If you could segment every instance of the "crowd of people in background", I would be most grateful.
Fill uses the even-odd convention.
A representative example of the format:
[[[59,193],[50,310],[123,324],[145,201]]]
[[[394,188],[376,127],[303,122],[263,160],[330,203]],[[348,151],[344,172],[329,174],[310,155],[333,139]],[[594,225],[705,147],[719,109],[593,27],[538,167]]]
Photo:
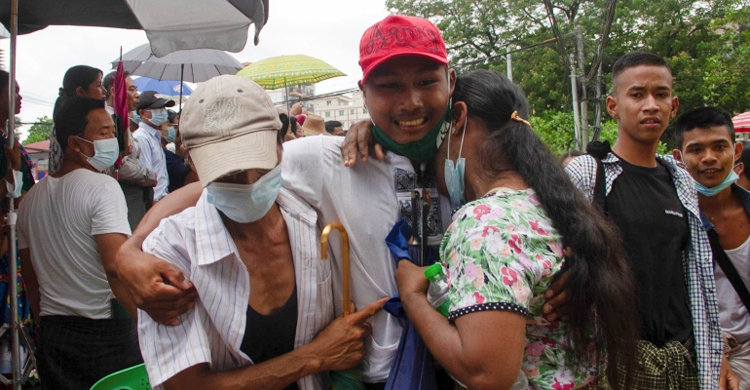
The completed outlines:
[[[238,76],[220,76],[201,84],[182,108],[153,91],[138,91],[130,75],[124,76],[128,126],[115,126],[115,74],[81,64],[66,71],[54,110],[48,176],[34,184],[30,161],[20,143],[9,139],[0,151],[0,171],[5,172],[0,190],[19,205],[18,244],[24,291],[36,326],[36,356],[42,389],[87,389],[107,375],[143,362],[154,389],[325,389],[347,370],[363,389],[402,389],[392,382],[406,351],[398,346],[410,329],[416,330],[436,364],[420,388],[749,390],[750,381],[750,144],[736,141],[730,114],[716,107],[689,107],[679,116],[671,71],[664,59],[646,52],[632,52],[615,61],[606,109],[619,125],[615,144],[592,142],[587,149],[554,156],[531,128],[529,105],[521,88],[497,71],[479,70],[458,74],[451,68],[439,29],[423,18],[392,15],[365,30],[360,43],[360,87],[372,120],[356,124],[345,135],[341,124],[302,110],[302,103],[277,109],[261,86]],[[446,280],[447,315],[435,310],[424,265],[440,263]],[[321,254],[321,229],[336,221],[346,228],[350,251],[334,245]],[[6,137],[9,74],[0,70],[0,132]],[[657,155],[658,142],[675,116],[675,148],[671,155]],[[343,258],[351,257],[351,302],[343,302]],[[425,226],[414,226],[413,194],[425,199]],[[420,227],[424,246],[408,246]],[[16,115],[22,106],[18,88]],[[0,250],[8,251],[5,235]]]

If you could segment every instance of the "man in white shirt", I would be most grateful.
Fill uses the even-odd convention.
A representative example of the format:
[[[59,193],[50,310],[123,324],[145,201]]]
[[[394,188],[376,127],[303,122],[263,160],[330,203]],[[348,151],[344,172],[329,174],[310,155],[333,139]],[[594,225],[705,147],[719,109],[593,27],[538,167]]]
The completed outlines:
[[[138,130],[133,134],[140,144],[141,153],[140,156],[140,164],[156,172],[157,182],[154,191],[154,196],[153,201],[157,202],[167,195],[169,183],[165,157],[161,145],[161,133],[158,128],[169,119],[166,107],[173,107],[176,103],[171,100],[167,100],[163,98],[157,93],[153,91],[147,91],[140,94],[137,110],[141,119]]]
[[[33,314],[39,325],[37,360],[42,389],[87,389],[104,376],[137,364],[141,362],[134,321],[135,306],[116,280],[108,280],[105,270],[109,270],[119,248],[131,233],[127,220],[127,209],[122,191],[114,179],[103,172],[113,165],[118,155],[118,145],[114,133],[114,124],[102,101],[73,96],[61,109],[56,124],[57,136],[64,154],[62,166],[57,172],[44,178],[27,193],[19,210],[19,247],[23,274]]]
[[[731,116],[723,110],[713,107],[700,107],[682,114],[676,121],[675,137],[677,149],[673,150],[673,157],[682,162],[695,181],[703,226],[708,235],[714,259],[714,274],[716,281],[716,291],[725,357],[738,380],[740,390],[750,390],[750,281],[750,193],[735,183],[738,177],[733,169],[743,152],[742,143],[736,142]]]
[[[192,280],[199,294],[194,308],[181,316],[179,326],[160,325],[144,312],[139,315],[139,337],[151,384],[155,388],[178,389],[327,389],[326,371],[347,370],[357,365],[363,356],[363,340],[369,336],[370,327],[365,323],[386,300],[379,300],[360,311],[334,321],[331,287],[331,263],[321,259],[316,212],[290,192],[281,188],[281,145],[278,133],[281,123],[269,96],[259,85],[242,77],[225,75],[208,80],[194,94],[182,113],[182,135],[185,148],[198,173],[203,190],[196,206],[163,220],[144,242],[144,250],[168,261]]]

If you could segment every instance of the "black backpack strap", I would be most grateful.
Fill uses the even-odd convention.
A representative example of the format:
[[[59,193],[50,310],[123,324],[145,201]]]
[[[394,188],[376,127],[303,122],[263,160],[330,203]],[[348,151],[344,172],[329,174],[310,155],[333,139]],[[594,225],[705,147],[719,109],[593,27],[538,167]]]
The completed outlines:
[[[721,268],[734,288],[746,308],[750,311],[750,293],[741,278],[736,269],[721,246],[720,243],[718,234],[715,229],[710,229],[707,233],[714,258]]]
[[[611,150],[610,145],[608,141],[595,141],[587,144],[587,153],[595,159],[597,165],[597,169],[594,187],[594,202],[600,209],[600,210],[606,214],[607,207],[606,206],[606,175],[603,162],[601,161],[608,155]]]

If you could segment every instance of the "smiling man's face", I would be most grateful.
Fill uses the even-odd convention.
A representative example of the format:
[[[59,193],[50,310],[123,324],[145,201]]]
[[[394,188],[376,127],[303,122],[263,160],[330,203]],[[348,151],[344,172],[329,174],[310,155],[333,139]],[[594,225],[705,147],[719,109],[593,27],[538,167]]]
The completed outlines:
[[[729,129],[725,126],[711,126],[707,128],[696,128],[683,132],[683,145],[679,153],[675,153],[674,157],[683,162],[687,170],[696,181],[708,188],[714,187],[722,183],[732,171],[735,161],[742,155],[742,144],[733,142]]]
[[[393,141],[402,145],[419,140],[427,135],[430,130],[440,123],[445,114],[455,79],[455,73],[446,66],[427,58],[416,56],[400,56],[387,61],[377,67],[368,77],[365,83],[361,86],[366,104],[372,121]]]
[[[678,100],[672,93],[672,75],[668,68],[662,66],[646,65],[640,65],[626,69],[616,77],[613,83],[613,95],[607,98],[607,109],[611,116],[619,121],[619,137],[627,137],[636,143],[645,144],[652,144],[657,142],[665,130],[670,120],[675,116],[678,106]]]

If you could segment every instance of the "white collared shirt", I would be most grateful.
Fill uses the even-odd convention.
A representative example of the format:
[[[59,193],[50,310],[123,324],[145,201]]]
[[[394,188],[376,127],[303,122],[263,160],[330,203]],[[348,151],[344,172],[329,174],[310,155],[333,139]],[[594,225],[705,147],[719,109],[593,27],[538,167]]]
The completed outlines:
[[[157,177],[157,184],[154,188],[154,201],[158,201],[167,195],[169,182],[165,156],[161,144],[161,134],[159,130],[152,127],[143,122],[139,122],[139,130],[132,134],[140,143],[140,154],[139,161],[141,165],[150,169],[156,173]]]
[[[240,258],[233,240],[225,228],[219,213],[206,199],[205,189],[197,205],[162,221],[157,229],[152,232],[143,244],[144,251],[166,260],[182,270],[197,289],[199,297],[194,308],[179,317],[181,324],[175,327],[156,324],[144,311],[139,311],[139,341],[151,384],[155,389],[162,388],[165,381],[187,368],[207,362],[211,370],[220,371],[253,364],[250,358],[240,350],[246,327],[246,315],[250,290],[249,274]],[[276,199],[288,229],[294,264],[297,289],[298,313],[295,348],[308,343],[333,319],[330,261],[321,260],[316,213],[306,204],[283,188]],[[298,384],[301,390],[328,388],[326,374],[320,374],[299,379]]]

